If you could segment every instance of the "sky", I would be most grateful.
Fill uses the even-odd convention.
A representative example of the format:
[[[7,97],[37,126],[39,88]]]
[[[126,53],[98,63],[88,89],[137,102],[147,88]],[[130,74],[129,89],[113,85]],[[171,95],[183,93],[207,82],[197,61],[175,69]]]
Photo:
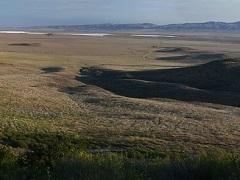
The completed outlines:
[[[240,5],[240,0],[0,0],[0,26],[26,26],[59,25],[95,24],[108,23],[113,23],[117,24],[122,23],[145,23],[166,24],[177,23],[194,22],[217,21],[225,21],[229,22],[240,21],[240,13],[239,9]]]

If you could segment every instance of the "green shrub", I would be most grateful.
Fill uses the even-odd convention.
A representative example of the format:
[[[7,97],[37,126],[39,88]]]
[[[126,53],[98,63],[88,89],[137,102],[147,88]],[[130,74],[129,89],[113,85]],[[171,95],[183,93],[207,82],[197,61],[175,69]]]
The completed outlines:
[[[8,146],[13,142],[17,142],[15,147],[28,147],[24,151],[18,152],[19,149],[15,149],[4,146],[0,148],[0,179],[51,179],[60,179],[103,180],[142,180],[193,180],[237,180],[240,176],[240,160],[238,154],[230,154],[223,152],[219,152],[208,154],[183,156],[175,155],[167,156],[157,151],[149,150],[133,149],[125,152],[117,153],[90,153],[85,149],[84,142],[78,137],[70,136],[66,136],[59,134],[28,134],[24,135],[8,135],[4,142],[8,142]]]

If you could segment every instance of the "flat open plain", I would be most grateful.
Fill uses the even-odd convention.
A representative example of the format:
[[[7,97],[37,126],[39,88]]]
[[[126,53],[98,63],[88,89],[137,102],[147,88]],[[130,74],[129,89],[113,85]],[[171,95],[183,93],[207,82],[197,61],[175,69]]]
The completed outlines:
[[[9,134],[46,134],[57,133],[72,134],[87,139],[90,143],[95,144],[99,151],[124,151],[130,149],[139,149],[154,150],[164,153],[173,153],[196,152],[221,150],[240,151],[240,67],[240,38],[223,38],[212,36],[205,38],[192,36],[171,38],[131,37],[121,35],[114,37],[92,37],[57,35],[0,34],[0,143],[17,149],[21,147],[18,143],[18,135],[9,141]]]

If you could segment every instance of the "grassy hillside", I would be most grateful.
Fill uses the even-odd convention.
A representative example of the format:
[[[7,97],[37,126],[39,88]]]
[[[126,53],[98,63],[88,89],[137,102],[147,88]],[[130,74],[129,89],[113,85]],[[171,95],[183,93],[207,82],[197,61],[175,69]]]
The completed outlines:
[[[114,176],[118,179],[177,179],[218,179],[225,178],[234,179],[239,171],[239,132],[240,127],[239,118],[239,62],[237,58],[223,60],[227,55],[238,56],[239,45],[234,42],[221,43],[213,41],[198,41],[194,39],[178,39],[174,40],[142,38],[111,37],[101,38],[55,36],[0,35],[0,150],[0,179],[66,179],[100,179],[110,179]],[[162,60],[161,57],[172,57],[177,55],[189,55],[186,59]],[[208,60],[198,59],[210,54]]]

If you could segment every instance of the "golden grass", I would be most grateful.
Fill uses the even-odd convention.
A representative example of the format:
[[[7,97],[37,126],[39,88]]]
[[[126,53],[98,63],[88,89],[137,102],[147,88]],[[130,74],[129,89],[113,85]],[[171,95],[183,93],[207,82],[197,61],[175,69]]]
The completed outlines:
[[[131,70],[154,69],[178,67],[184,67],[192,64],[161,61],[155,60],[154,45],[165,47],[183,45],[204,50],[208,47],[214,48],[217,43],[203,42],[197,45],[196,40],[189,41],[153,40],[122,38],[84,38],[60,37],[48,38],[40,36],[38,38],[32,36],[28,37],[19,35],[16,39],[10,36],[0,36],[1,41],[0,48],[4,49],[0,54],[0,129],[3,134],[8,131],[27,132],[65,132],[79,134],[98,142],[104,142],[110,145],[117,145],[125,147],[137,147],[157,149],[163,151],[174,151],[178,152],[217,149],[239,150],[240,125],[240,108],[213,104],[179,101],[167,99],[136,99],[118,96],[95,86],[89,86],[74,79],[80,68],[94,66],[122,70]],[[21,43],[19,42],[40,43],[41,47],[9,47],[6,43]],[[54,66],[66,68],[61,72],[44,74],[41,68]],[[229,49],[230,44],[222,45],[216,51]],[[235,43],[230,48],[231,53],[238,53]]]

